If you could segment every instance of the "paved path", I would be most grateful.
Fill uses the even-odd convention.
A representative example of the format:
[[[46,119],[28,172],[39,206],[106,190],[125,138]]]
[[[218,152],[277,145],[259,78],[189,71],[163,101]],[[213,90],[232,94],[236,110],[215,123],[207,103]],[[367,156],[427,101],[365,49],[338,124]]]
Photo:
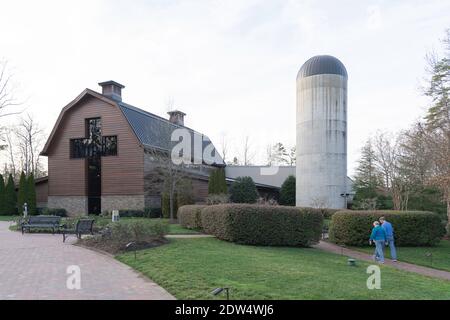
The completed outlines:
[[[75,238],[71,237],[63,244],[61,235],[35,234],[27,234],[23,235],[19,232],[8,231],[9,222],[0,222],[0,300],[9,299],[125,299],[175,299],[168,292],[127,266],[109,256],[73,245]],[[66,284],[69,275],[66,269],[72,265],[79,266],[81,271],[81,290],[68,290]]]
[[[385,260],[385,265],[388,265],[398,269],[416,273],[432,277],[448,280],[450,281],[450,272],[444,271],[403,262],[394,262],[388,259]],[[368,254],[357,251],[352,250],[327,242],[321,241],[318,245],[312,246],[315,248],[338,254],[342,254],[349,257],[361,260],[373,261],[372,256]]]

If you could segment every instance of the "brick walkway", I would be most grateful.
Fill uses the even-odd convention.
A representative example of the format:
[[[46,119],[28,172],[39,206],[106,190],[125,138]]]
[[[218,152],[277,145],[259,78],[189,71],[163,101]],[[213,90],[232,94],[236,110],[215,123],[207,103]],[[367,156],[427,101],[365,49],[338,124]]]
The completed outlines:
[[[174,299],[167,291],[137,273],[127,266],[106,255],[72,245],[75,239],[71,237],[63,244],[61,235],[35,234],[27,234],[23,235],[19,232],[8,231],[9,222],[0,222],[0,300],[9,299],[124,299],[149,299],[153,300]],[[69,290],[66,286],[66,281],[70,275],[66,273],[67,267],[72,265],[80,266],[81,273],[81,290]]]
[[[416,273],[432,277],[448,280],[450,281],[450,272],[444,271],[403,262],[394,262],[388,259],[385,259],[385,264],[398,269]],[[372,256],[364,253],[352,250],[327,242],[321,241],[318,245],[312,246],[315,248],[338,254],[342,254],[349,257],[356,259],[368,261],[373,261]]]

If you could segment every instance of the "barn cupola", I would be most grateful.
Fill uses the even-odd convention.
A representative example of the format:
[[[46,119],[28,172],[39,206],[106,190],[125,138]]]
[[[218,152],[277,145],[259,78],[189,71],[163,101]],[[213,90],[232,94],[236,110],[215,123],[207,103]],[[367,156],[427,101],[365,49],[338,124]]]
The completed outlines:
[[[110,80],[105,82],[98,83],[102,88],[102,94],[107,97],[117,101],[122,101],[121,90],[126,87],[123,85],[114,81]]]
[[[181,111],[178,110],[168,111],[169,117],[169,121],[175,124],[182,126],[184,126],[184,117],[186,114]]]

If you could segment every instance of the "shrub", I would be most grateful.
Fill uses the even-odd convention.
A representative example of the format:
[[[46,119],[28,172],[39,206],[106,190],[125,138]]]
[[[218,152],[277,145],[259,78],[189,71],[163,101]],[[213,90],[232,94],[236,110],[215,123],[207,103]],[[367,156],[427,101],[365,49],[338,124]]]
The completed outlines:
[[[225,172],[224,168],[218,168],[210,172],[210,174],[208,184],[208,194],[211,195],[223,194],[227,194],[227,186]]]
[[[258,193],[255,185],[251,177],[238,177],[232,184],[230,188],[230,200],[234,203],[249,203],[251,204],[256,202],[258,198]]]
[[[201,218],[201,210],[207,206],[204,205],[185,205],[187,206],[183,206],[178,209],[178,219],[180,224],[184,227],[190,229],[195,229],[200,230],[202,229]]]
[[[11,174],[10,173],[5,189],[4,199],[4,203],[6,207],[4,211],[6,215],[14,215],[18,214],[17,203],[17,196],[15,190],[15,185],[14,180]]]
[[[44,215],[53,215],[63,217],[67,217],[67,213],[66,209],[62,208],[43,208],[42,213]]]
[[[36,207],[36,195],[35,182],[34,175],[30,174],[27,179],[26,182],[27,187],[26,198],[27,206],[29,215],[35,215],[37,214]]]
[[[144,209],[145,212],[145,216],[149,218],[162,218],[162,208],[156,207],[148,207]]]
[[[163,193],[162,196],[162,214],[164,218],[170,218],[170,198],[168,193]],[[174,219],[178,218],[177,217],[177,212],[178,208],[177,201],[177,197],[176,194],[173,200]]]
[[[226,194],[210,194],[206,199],[206,203],[209,205],[222,204],[229,203],[229,196]]]
[[[168,224],[161,221],[143,220],[125,220],[108,224],[101,234],[81,240],[81,242],[89,246],[93,246],[112,253],[116,253],[120,251],[124,251],[128,249],[138,249],[151,247],[165,242],[163,238],[168,231]],[[133,243],[132,247],[128,248],[127,244]]]
[[[145,217],[145,212],[144,210],[132,209],[120,209],[119,212],[119,216],[122,217]]]
[[[206,233],[214,235],[220,239],[243,244],[278,246],[308,246],[319,241],[321,236],[323,217],[317,210],[308,208],[297,208],[282,206],[264,206],[244,204],[225,204],[205,207],[201,212],[201,221],[203,229]]]
[[[177,189],[176,198],[177,207],[180,207],[184,205],[190,205],[195,203],[194,199],[192,181],[189,179],[183,179],[179,184]]]
[[[286,179],[283,183],[280,190],[280,197],[279,202],[281,205],[294,206],[295,206],[296,202],[296,180],[295,176],[291,175],[286,178]]]
[[[0,173],[0,215],[7,215],[5,202],[6,198],[6,192],[5,183],[2,175]]]
[[[444,234],[443,228],[439,216],[435,213],[420,211],[387,211],[382,210],[378,211],[354,211],[344,210],[334,214],[331,221],[329,237],[332,242],[348,245],[360,246],[367,245],[372,227],[372,223],[383,216],[393,225],[396,243],[400,246],[433,246],[439,243]]]

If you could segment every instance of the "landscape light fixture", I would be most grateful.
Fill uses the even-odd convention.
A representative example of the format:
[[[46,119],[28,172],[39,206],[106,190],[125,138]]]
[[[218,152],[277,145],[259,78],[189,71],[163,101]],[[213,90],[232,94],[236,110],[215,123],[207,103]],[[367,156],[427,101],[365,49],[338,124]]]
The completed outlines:
[[[433,263],[433,256],[432,252],[427,252],[426,251],[425,256],[429,258],[430,262],[430,266],[432,267]]]
[[[229,300],[229,288],[225,287],[226,288],[218,288],[214,289],[211,293],[212,294],[215,296],[216,296],[223,292],[224,290],[226,293],[226,297],[227,299],[225,300]]]
[[[131,242],[126,245],[126,249],[130,249],[128,248],[133,247],[134,249],[134,257],[136,261],[137,257],[137,252],[135,244],[135,242]]]
[[[348,261],[348,265],[351,266],[356,266],[356,260],[352,258],[349,258]]]

